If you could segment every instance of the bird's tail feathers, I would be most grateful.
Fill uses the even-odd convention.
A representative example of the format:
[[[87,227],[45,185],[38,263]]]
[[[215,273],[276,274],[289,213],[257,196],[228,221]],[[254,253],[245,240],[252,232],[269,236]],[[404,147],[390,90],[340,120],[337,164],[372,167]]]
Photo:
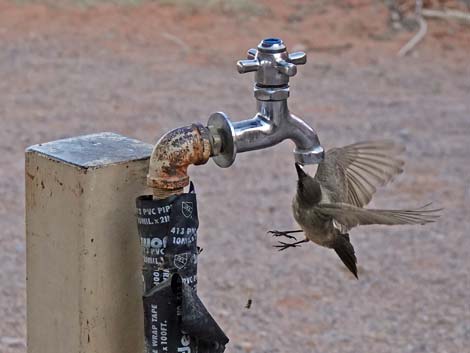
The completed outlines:
[[[340,234],[336,239],[336,240],[332,247],[345,265],[352,273],[358,280],[357,267],[357,260],[355,254],[354,248],[350,242],[348,234]]]

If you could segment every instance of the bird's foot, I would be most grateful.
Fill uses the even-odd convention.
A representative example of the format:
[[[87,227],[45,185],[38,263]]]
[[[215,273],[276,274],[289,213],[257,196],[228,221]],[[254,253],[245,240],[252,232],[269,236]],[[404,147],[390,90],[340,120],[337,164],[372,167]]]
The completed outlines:
[[[281,237],[281,236],[285,237],[289,239],[297,240],[297,238],[296,237],[289,234],[290,233],[292,232],[288,231],[284,231],[272,230],[267,232],[272,235],[274,237]]]
[[[293,243],[286,243],[281,241],[280,240],[278,245],[274,245],[273,247],[278,248],[279,251],[282,251],[286,249],[291,247],[295,248],[296,247],[300,247],[300,244],[309,241],[308,239],[304,239]]]
[[[282,251],[288,248],[293,247],[299,247],[301,246],[296,243],[287,243],[280,241],[279,240],[279,245],[275,245],[272,247],[278,248],[278,251]]]

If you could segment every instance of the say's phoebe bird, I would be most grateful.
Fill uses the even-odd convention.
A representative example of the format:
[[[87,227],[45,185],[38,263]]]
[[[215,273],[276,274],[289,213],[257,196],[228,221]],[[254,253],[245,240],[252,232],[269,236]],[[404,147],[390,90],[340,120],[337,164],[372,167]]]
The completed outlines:
[[[433,222],[440,216],[435,213],[442,209],[430,209],[426,208],[429,204],[417,209],[397,210],[367,209],[362,207],[369,203],[378,186],[382,186],[388,183],[395,176],[402,172],[403,161],[395,157],[403,148],[390,141],[371,141],[358,143],[339,148],[334,148],[327,151],[324,159],[319,165],[316,173],[313,178],[306,173],[299,164],[295,164],[298,176],[297,192],[292,204],[294,217],[302,229],[293,231],[269,231],[274,236],[284,236],[297,240],[289,233],[304,232],[306,239],[290,243],[280,242],[279,250],[284,250],[289,247],[296,247],[301,243],[311,241],[317,244],[334,250],[349,270],[358,278],[355,252],[349,238],[349,230],[358,225],[380,224],[387,225],[412,224],[423,224]]]

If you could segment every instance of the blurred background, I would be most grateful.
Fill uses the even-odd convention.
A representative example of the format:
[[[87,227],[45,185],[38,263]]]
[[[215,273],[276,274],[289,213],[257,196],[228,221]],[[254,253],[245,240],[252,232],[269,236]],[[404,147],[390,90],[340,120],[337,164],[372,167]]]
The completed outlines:
[[[267,230],[295,228],[290,205],[297,184],[290,141],[266,150],[239,155],[231,169],[219,169],[212,161],[202,167],[193,167],[189,170],[198,192],[200,222],[199,243],[205,249],[199,258],[199,294],[231,340],[226,352],[331,352],[464,353],[470,345],[470,156],[470,19],[468,1],[345,0],[287,1],[215,0],[118,0],[0,1],[0,353],[25,353],[24,149],[30,145],[93,132],[111,131],[152,143],[167,130],[197,121],[205,123],[212,112],[224,111],[234,120],[246,119],[255,113],[251,74],[238,75],[234,63],[266,36],[281,36],[290,51],[302,50],[308,53],[308,61],[291,81],[290,109],[314,127],[326,148],[369,139],[389,138],[407,146],[405,172],[394,183],[377,193],[371,207],[415,207],[431,201],[445,209],[439,222],[422,227],[368,227],[354,230],[351,235],[359,263],[359,281],[355,280],[332,251],[309,244],[279,253],[272,246],[276,241],[266,234]],[[403,47],[414,37],[418,44]],[[244,308],[249,298],[253,301],[250,309]]]

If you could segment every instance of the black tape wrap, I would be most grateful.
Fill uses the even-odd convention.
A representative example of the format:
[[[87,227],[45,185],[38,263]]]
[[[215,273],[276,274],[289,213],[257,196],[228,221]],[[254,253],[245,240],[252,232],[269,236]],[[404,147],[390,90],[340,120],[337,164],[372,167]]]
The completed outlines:
[[[143,298],[146,353],[223,353],[228,339],[207,311],[196,294],[197,276],[197,259],[198,255],[197,240],[198,218],[196,196],[192,182],[189,192],[160,200],[153,200],[152,196],[142,196],[136,199],[138,229],[144,261],[143,268],[144,294]]]

